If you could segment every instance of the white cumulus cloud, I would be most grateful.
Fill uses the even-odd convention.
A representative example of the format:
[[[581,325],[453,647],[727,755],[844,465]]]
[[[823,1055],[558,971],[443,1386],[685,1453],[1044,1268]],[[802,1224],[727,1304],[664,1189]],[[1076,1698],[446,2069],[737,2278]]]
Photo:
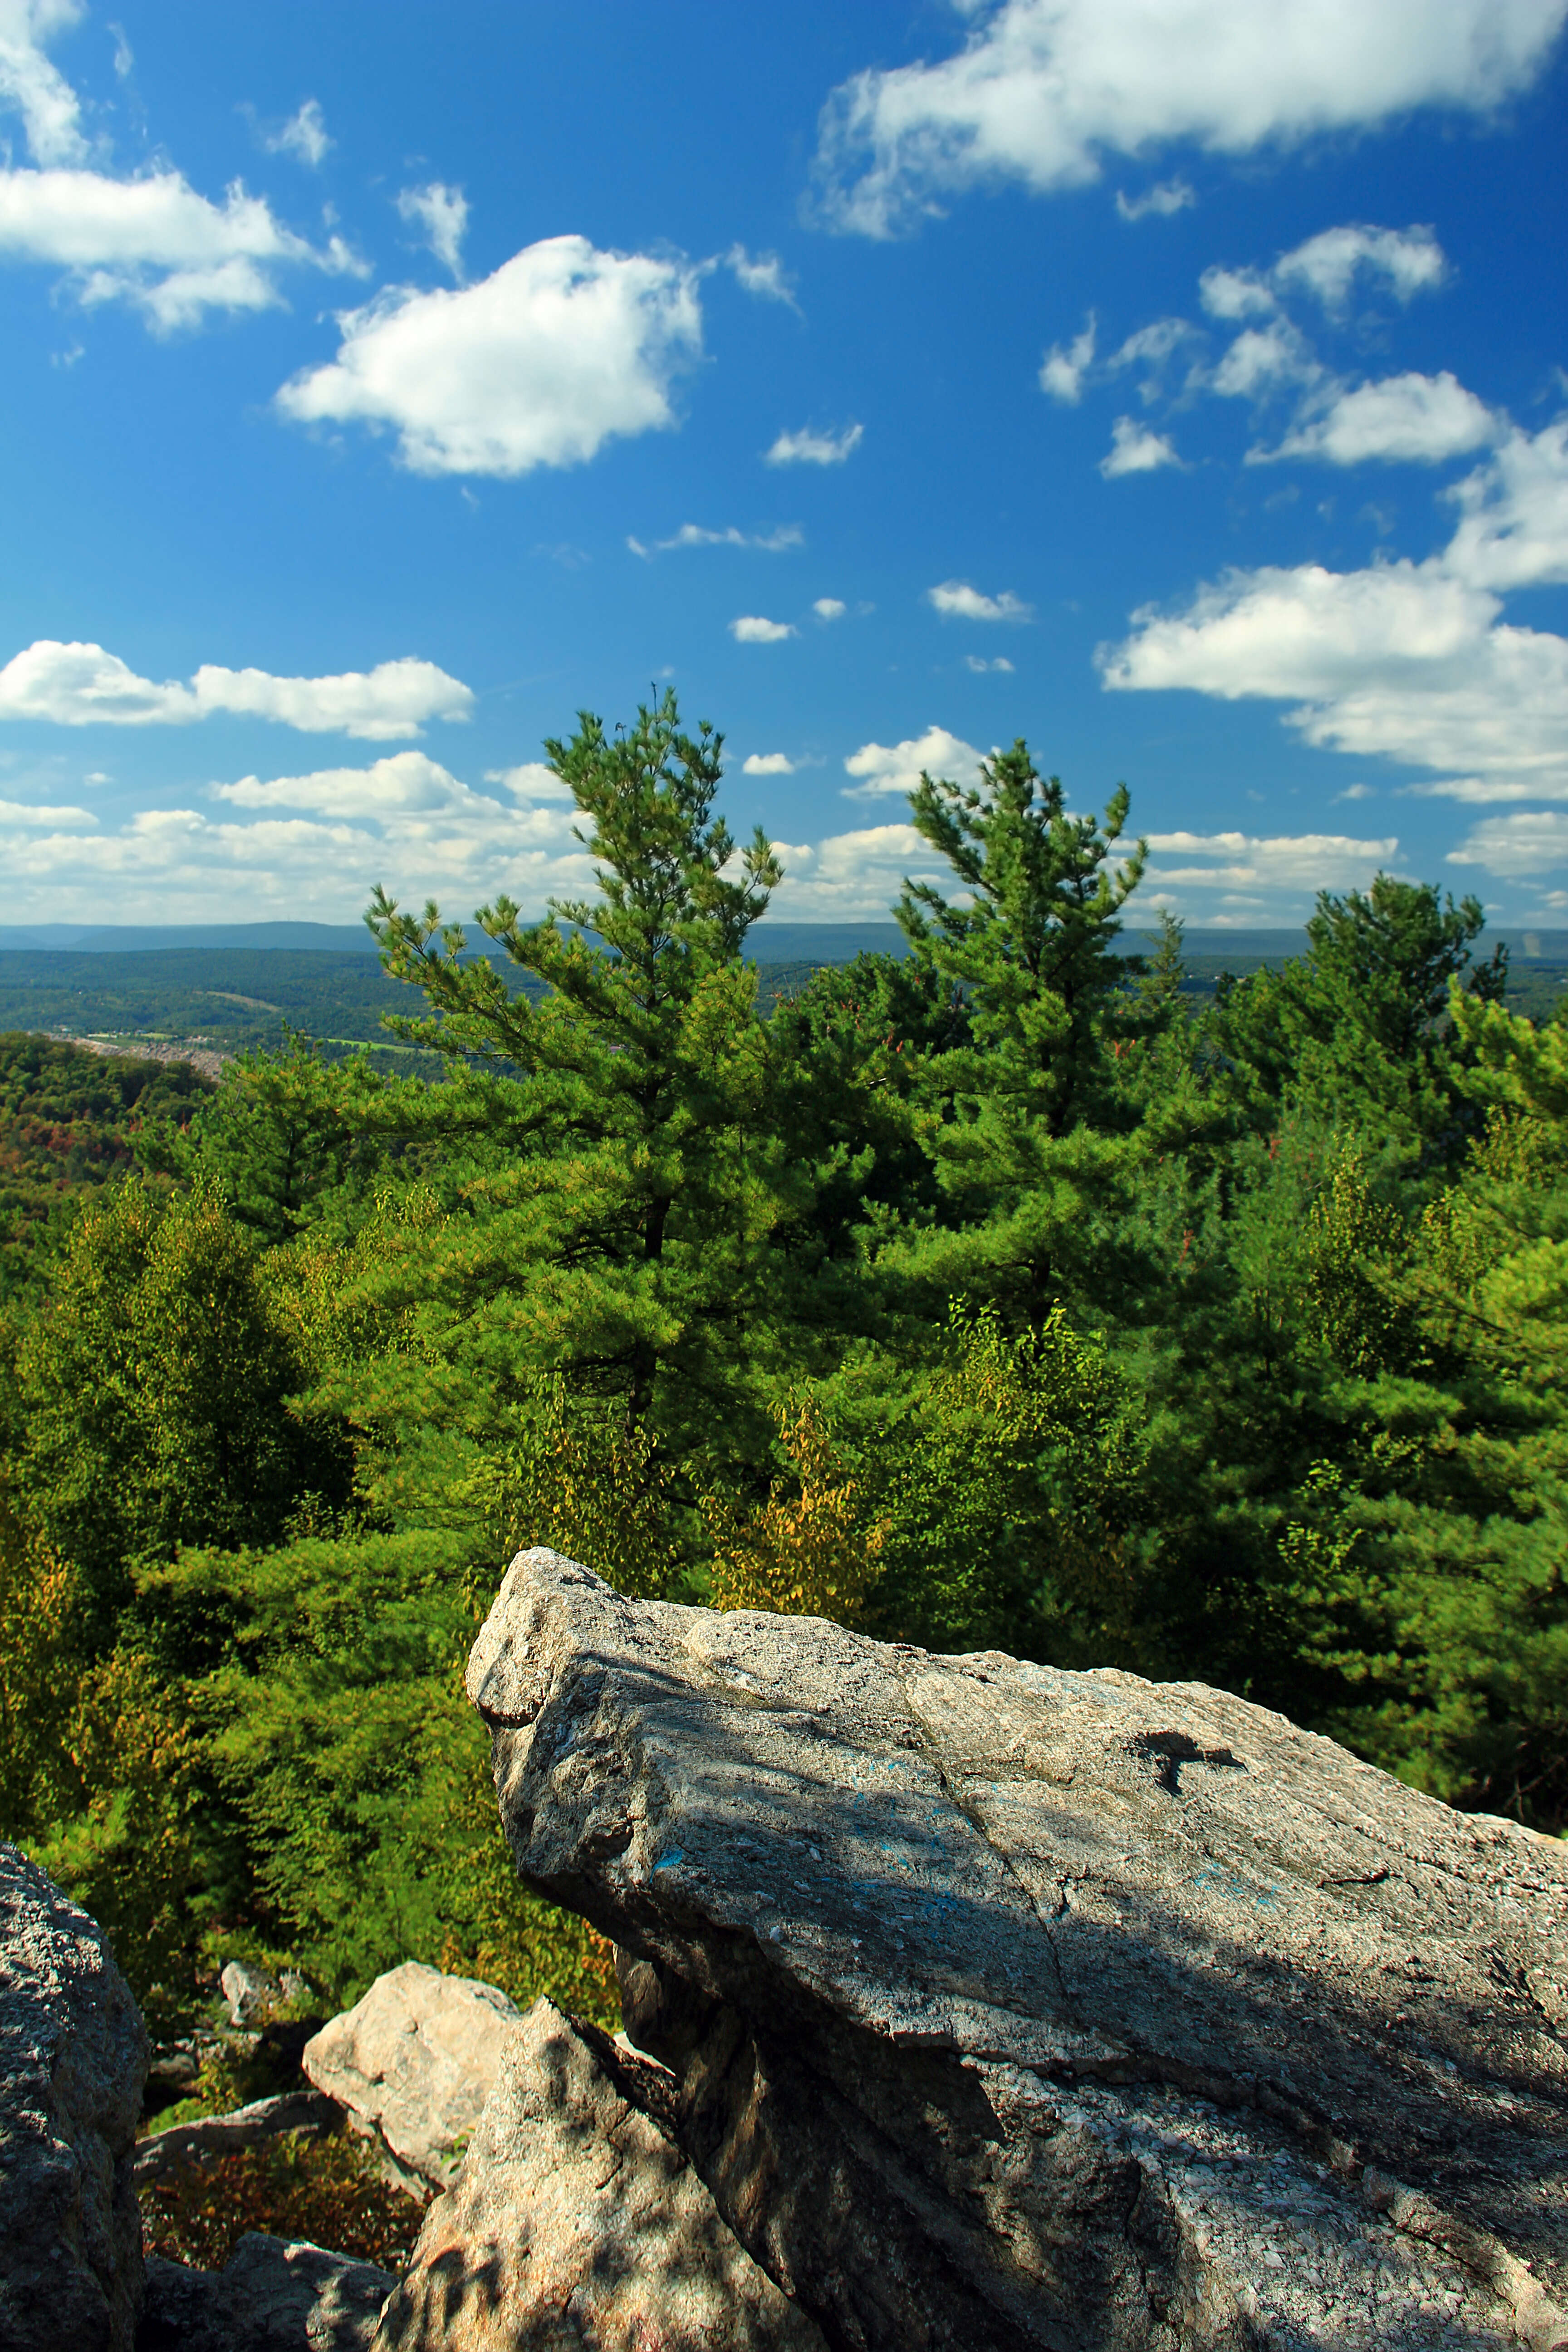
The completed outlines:
[[[917,788],[922,772],[967,786],[976,782],[983,753],[949,731],[934,724],[921,736],[889,746],[870,741],[845,759],[845,771],[858,781],[844,790],[846,798],[870,798],[894,793],[907,796]]]
[[[763,457],[769,465],[808,464],[822,466],[844,463],[863,439],[863,426],[857,422],[837,433],[817,433],[806,427],[795,432],[781,431]]]
[[[581,236],[564,235],[527,247],[487,278],[459,289],[394,289],[363,309],[339,317],[342,343],[337,360],[298,375],[276,395],[281,413],[300,423],[357,421],[397,433],[401,462],[416,472],[517,477],[541,466],[563,467],[589,461],[608,439],[673,426],[672,381],[701,353],[701,320],[695,270],[674,259],[600,251]]]
[[[1228,830],[1210,833],[1178,830],[1149,835],[1150,856],[1141,897],[1147,909],[1160,908],[1221,929],[1300,921],[1321,890],[1366,889],[1379,871],[1401,871],[1398,837],[1366,838],[1329,834],[1260,835]]]
[[[1411,372],[1337,392],[1321,414],[1300,421],[1277,449],[1248,452],[1249,463],[1292,457],[1316,458],[1343,467],[1375,460],[1436,464],[1480,447],[1500,437],[1500,421],[1447,370],[1432,376]]]
[[[795,771],[795,763],[784,753],[781,751],[763,754],[754,753],[749,755],[742,763],[743,774],[755,776],[793,774]]]
[[[1568,863],[1568,814],[1542,812],[1487,819],[1473,827],[1459,848],[1447,854],[1447,862],[1458,866],[1476,866],[1504,879],[1529,879],[1542,872],[1560,870]]]
[[[1276,286],[1303,288],[1331,311],[1343,307],[1357,278],[1363,276],[1381,280],[1400,301],[1407,303],[1417,292],[1434,290],[1447,276],[1447,262],[1431,227],[1419,226],[1402,231],[1367,225],[1342,225],[1320,233],[1280,258],[1272,273]]]
[[[574,800],[571,787],[552,770],[542,762],[523,762],[508,768],[485,772],[485,782],[503,784],[520,799],[531,804],[549,802],[570,803]]]
[[[1105,685],[1124,690],[1183,688],[1226,699],[1257,697],[1291,703],[1285,718],[1309,742],[1363,758],[1380,756],[1437,774],[1439,781],[1418,788],[1472,802],[1562,796],[1568,785],[1568,638],[1507,621],[1499,591],[1509,586],[1568,580],[1568,423],[1561,421],[1534,436],[1514,435],[1454,493],[1461,521],[1446,551],[1418,564],[1403,559],[1342,574],[1316,565],[1238,571],[1199,591],[1181,611],[1135,613],[1131,635],[1099,656]]]
[[[321,815],[360,817],[402,813],[464,810],[479,805],[479,799],[445,768],[420,751],[402,751],[378,760],[367,768],[338,768],[263,781],[255,775],[210,787],[213,798],[241,807],[304,809]]]
[[[456,279],[463,276],[461,253],[468,218],[468,205],[461,189],[440,183],[401,190],[395,204],[400,217],[421,231],[423,243]]]
[[[286,265],[342,272],[361,268],[340,237],[319,249],[279,222],[266,201],[234,183],[220,205],[203,196],[166,163],[127,178],[100,168],[102,142],[90,145],[82,133],[78,96],[45,52],[48,40],[80,18],[77,0],[0,0],[0,110],[20,115],[34,168],[12,167],[8,149],[0,148],[0,257],[61,268],[76,297],[89,304],[122,299],[138,306],[156,332],[198,324],[209,310],[256,311],[282,302],[277,272]],[[116,70],[123,78],[130,68],[130,50],[117,29]],[[310,101],[291,127],[308,138]]]
[[[964,188],[1016,181],[1040,194],[1097,179],[1106,154],[1143,157],[1168,142],[1237,156],[1320,132],[1369,127],[1429,104],[1483,112],[1533,79],[1564,19],[1564,0],[1282,0],[1264,10],[1249,0],[1004,0],[999,7],[958,0],[971,28],[961,50],[942,61],[862,71],[832,94],[824,111],[816,165],[822,215],[837,228],[883,237],[917,221]]]
[[[383,663],[373,671],[312,678],[276,677],[259,669],[203,665],[189,684],[145,680],[99,645],[43,640],[19,652],[0,672],[0,718],[60,724],[186,724],[220,713],[262,718],[311,732],[338,731],[370,740],[418,735],[427,719],[466,719],[473,702],[472,690],[429,662],[408,658]]]
[[[829,921],[866,919],[885,920],[907,877],[929,880],[951,887],[952,873],[910,824],[899,823],[858,829],[805,845],[783,847],[785,878],[773,897],[771,912],[777,918]]]
[[[972,654],[964,656],[965,667],[977,674],[994,673],[1015,673],[1015,664],[1005,656],[995,656],[989,659]]]
[[[1417,671],[1470,650],[1496,614],[1495,600],[1430,566],[1400,562],[1345,575],[1314,565],[1234,572],[1194,598],[1182,614],[1165,616],[1148,610],[1133,614],[1134,635],[1101,659],[1106,684],[1120,688],[1190,688],[1221,698],[1329,697],[1352,688],[1373,671]]]
[[[41,164],[66,164],[80,161],[87,153],[77,94],[46,54],[48,39],[77,23],[82,13],[77,0],[0,0],[0,110],[20,115],[30,154]]]
[[[419,735],[426,719],[467,720],[475,699],[470,689],[430,662],[405,657],[380,664],[374,671],[318,677],[279,677],[252,667],[238,671],[205,665],[196,671],[194,684],[199,716],[219,711],[269,719],[309,732],[340,731],[363,740],[390,740]]]
[[[1398,838],[1363,839],[1336,835],[1254,836],[1233,831],[1206,834],[1178,831],[1150,835],[1148,882],[1157,889],[1205,888],[1241,892],[1251,890],[1348,888],[1363,887],[1397,856]]]
[[[375,881],[414,904],[435,893],[447,913],[465,919],[476,905],[504,889],[526,909],[542,913],[548,896],[582,896],[592,887],[592,862],[573,835],[573,810],[479,794],[420,753],[403,753],[360,770],[331,769],[287,778],[247,778],[211,789],[224,814],[216,818],[193,808],[142,808],[116,828],[98,827],[83,812],[46,806],[0,814],[0,845],[13,905],[22,919],[74,897],[95,904],[110,893],[120,919],[132,921],[216,919],[238,899],[260,914],[343,921],[356,920]]]
[[[1453,571],[1472,583],[1499,590],[1568,582],[1568,418],[1559,419],[1534,436],[1512,431],[1489,462],[1448,493],[1459,504],[1462,519],[1444,559]]]
[[[844,617],[847,606],[843,600],[829,595],[816,599],[811,609],[822,622],[829,623]]]
[[[1144,473],[1182,463],[1171,440],[1125,415],[1116,418],[1112,428],[1112,448],[1100,463],[1099,470],[1108,479],[1138,473]]]
[[[1229,321],[1254,316],[1271,316],[1278,309],[1277,298],[1257,272],[1249,268],[1234,269],[1213,264],[1203,272],[1199,284],[1201,304],[1210,316]]]
[[[952,580],[927,590],[926,600],[942,616],[988,622],[1023,623],[1031,619],[1033,608],[1008,590],[994,596],[983,593],[968,583]]]
[[[282,302],[275,273],[279,265],[305,265],[338,273],[360,268],[341,239],[319,250],[279,223],[266,201],[233,184],[219,206],[200,194],[177,173],[163,169],[136,180],[117,180],[87,169],[0,170],[0,255],[64,268],[83,303],[124,299],[139,306],[155,329],[164,331],[196,323],[207,310],[255,310]]]
[[[1233,341],[1209,379],[1209,387],[1220,396],[1257,399],[1268,395],[1279,386],[1294,383],[1310,384],[1321,379],[1324,372],[1304,339],[1288,319],[1277,318],[1264,327],[1246,327]]]
[[[75,806],[50,803],[28,804],[0,799],[0,836],[7,827],[19,827],[38,831],[63,827],[71,831],[94,829],[100,822],[94,814]]]
[[[747,644],[777,643],[796,635],[794,625],[777,622],[761,615],[743,615],[732,620],[728,625],[732,637],[739,643]]]

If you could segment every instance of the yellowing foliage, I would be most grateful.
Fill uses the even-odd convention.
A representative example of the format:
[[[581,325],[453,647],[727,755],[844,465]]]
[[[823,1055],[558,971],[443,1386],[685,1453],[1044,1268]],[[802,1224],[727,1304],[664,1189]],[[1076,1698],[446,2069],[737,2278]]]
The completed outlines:
[[[190,1717],[184,1692],[162,1680],[147,1656],[123,1646],[89,1667],[81,1678],[65,1741],[73,1789],[66,1817],[36,1857],[96,1919],[111,1927],[116,1958],[144,2006],[155,1985],[173,1993],[168,1972],[182,1968],[187,1932],[183,1906],[195,1872],[195,1821],[204,1750],[200,1732]]]
[[[817,1403],[808,1395],[795,1395],[778,1412],[779,1435],[795,1474],[784,1488],[776,1481],[766,1504],[746,1517],[721,1498],[710,1497],[704,1507],[716,1541],[710,1584],[713,1604],[718,1608],[818,1616],[852,1623],[879,1572],[887,1521],[868,1521],[857,1482],[844,1470]]]
[[[23,1527],[7,1506],[0,1505],[0,1822],[8,1835],[24,1836],[49,1815],[56,1799],[63,1756],[62,1689],[73,1671],[70,1652],[78,1580],[75,1571]]]

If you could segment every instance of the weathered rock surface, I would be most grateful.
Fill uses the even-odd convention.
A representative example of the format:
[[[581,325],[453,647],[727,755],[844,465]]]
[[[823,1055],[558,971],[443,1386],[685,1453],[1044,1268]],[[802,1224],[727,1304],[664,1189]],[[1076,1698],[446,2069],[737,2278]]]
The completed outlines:
[[[822,2352],[822,2336],[750,2258],[716,2210],[711,2196],[654,2115],[675,2089],[665,2069],[573,2022],[548,2000],[539,2000],[507,2043],[500,2072],[457,2186],[429,2207],[410,2270],[386,2307],[374,2352],[537,2352],[568,2346],[595,2352]]]
[[[136,2147],[132,2169],[137,2184],[162,2177],[183,2166],[211,2161],[288,2132],[316,2138],[331,2135],[342,2126],[344,2111],[333,2101],[319,2091],[303,2090],[251,2102],[227,2113],[200,2117],[146,2137]]]
[[[0,1841],[0,2347],[16,2352],[131,2352],[142,2289],[141,2228],[132,2182],[132,2152],[148,2059],[148,2042],[139,2011],[101,1930],[13,1844]]]
[[[233,1958],[225,1964],[220,1975],[220,1988],[228,2005],[229,2024],[237,2028],[247,2027],[258,2014],[265,2014],[283,1998],[279,1980],[267,1970]]]
[[[353,2008],[329,2021],[305,2046],[300,2063],[311,2083],[375,2132],[405,2185],[445,2187],[457,2176],[464,2145],[477,2125],[494,2081],[507,2036],[521,2022],[517,2009],[498,1989],[410,1961],[381,1976]]]
[[[366,2263],[303,2243],[252,2231],[242,2236],[222,2273],[197,2272],[155,2256],[148,2260],[146,2302],[135,2352],[367,2352],[383,2307],[395,2283],[390,2274]]]
[[[823,1622],[633,1602],[552,1552],[516,1559],[469,1660],[468,1692],[491,1726],[500,1807],[521,1872],[625,1947],[627,2031],[676,2075],[666,2116],[742,2242],[837,2347],[1353,2347],[1389,2352],[1521,2341],[1545,2352],[1568,2337],[1568,1848],[1498,1820],[1456,1814],[1276,1716],[1210,1689],[879,1645]]]

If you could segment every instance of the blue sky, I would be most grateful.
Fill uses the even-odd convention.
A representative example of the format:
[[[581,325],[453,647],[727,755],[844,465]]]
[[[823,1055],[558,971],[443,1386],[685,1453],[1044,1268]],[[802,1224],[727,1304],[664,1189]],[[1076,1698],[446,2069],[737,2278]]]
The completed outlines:
[[[0,921],[353,920],[374,883],[460,918],[503,888],[531,912],[587,877],[541,745],[588,707],[613,723],[666,685],[727,735],[726,814],[783,845],[779,917],[832,921],[883,915],[904,873],[931,871],[901,798],[923,764],[954,775],[1019,734],[1085,808],[1124,779],[1153,853],[1143,897],[1205,926],[1289,923],[1382,867],[1479,895],[1500,921],[1568,922],[1567,0],[985,0],[763,11],[626,0],[214,8],[183,0],[0,0]]]

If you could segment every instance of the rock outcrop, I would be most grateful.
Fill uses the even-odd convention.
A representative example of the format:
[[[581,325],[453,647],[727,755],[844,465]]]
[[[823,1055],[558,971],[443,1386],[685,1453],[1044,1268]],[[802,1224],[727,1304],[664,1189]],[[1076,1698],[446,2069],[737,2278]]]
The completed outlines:
[[[508,2036],[520,2023],[519,2011],[497,1988],[410,1961],[381,1976],[354,2007],[329,2021],[305,2046],[300,2063],[310,2082],[377,2137],[394,2175],[411,2189],[450,2184],[491,2089]]]
[[[132,2180],[132,2154],[148,2061],[148,2042],[140,2013],[101,1930],[13,1844],[0,1842],[0,2344],[6,2352],[131,2352],[143,2292],[141,2229]]]
[[[146,2302],[135,2352],[366,2352],[395,2280],[375,2266],[305,2243],[250,2231],[240,2238],[222,2273],[197,2272],[153,2256],[148,2261]]]
[[[1568,1848],[1500,1820],[1458,1815],[1274,1715],[1210,1689],[880,1645],[824,1622],[634,1602],[550,1551],[516,1559],[472,1653],[468,1688],[492,1729],[500,1810],[523,1877],[585,1915],[624,1948],[627,2032],[674,2075],[657,2118],[687,2152],[737,2238],[836,2347],[1372,2347],[1388,2352],[1521,2341],[1542,2352],[1568,2343]],[[630,2069],[619,2095],[654,2113]]]
[[[600,2352],[824,2352],[821,2334],[756,2265],[719,2215],[710,2193],[654,2115],[675,2089],[665,2069],[577,2026],[542,1999],[507,2040],[500,2071],[458,2184],[429,2207],[410,2269],[386,2307],[374,2352],[523,2352],[571,2345]]]
[[[199,2117],[146,2137],[137,2145],[132,2166],[137,2186],[163,2177],[184,2166],[206,2163],[288,2133],[316,2139],[331,2135],[342,2126],[344,2113],[335,2102],[313,2089],[258,2100],[226,2113]]]

